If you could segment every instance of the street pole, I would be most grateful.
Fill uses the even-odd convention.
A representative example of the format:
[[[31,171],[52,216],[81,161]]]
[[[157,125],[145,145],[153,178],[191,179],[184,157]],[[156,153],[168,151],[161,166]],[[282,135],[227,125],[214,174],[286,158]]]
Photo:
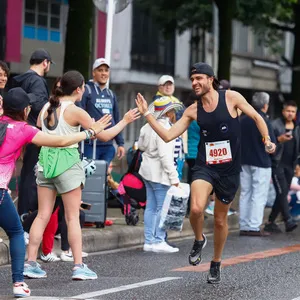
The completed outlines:
[[[106,29],[106,33],[105,52],[105,58],[109,64],[110,66],[111,60],[111,54],[112,42],[113,22],[113,17],[115,13],[115,9],[116,3],[115,5],[115,0],[107,0],[107,12]],[[107,89],[109,86],[109,80],[107,83]]]

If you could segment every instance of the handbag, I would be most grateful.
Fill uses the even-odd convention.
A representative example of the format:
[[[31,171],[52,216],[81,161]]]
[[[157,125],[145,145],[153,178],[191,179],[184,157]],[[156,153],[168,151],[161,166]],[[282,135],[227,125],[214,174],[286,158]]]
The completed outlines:
[[[183,221],[186,214],[188,201],[190,192],[190,188],[189,184],[183,183],[179,183],[179,187],[171,186],[166,195],[162,208],[160,220],[159,227],[165,230],[170,230],[181,231],[183,226]]]

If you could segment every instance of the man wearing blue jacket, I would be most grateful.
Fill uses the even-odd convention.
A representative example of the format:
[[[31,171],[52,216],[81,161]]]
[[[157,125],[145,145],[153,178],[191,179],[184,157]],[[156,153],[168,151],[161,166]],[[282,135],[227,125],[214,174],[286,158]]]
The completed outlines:
[[[93,118],[96,120],[100,119],[103,115],[108,114],[112,115],[111,127],[118,123],[120,119],[117,99],[114,93],[106,86],[109,79],[110,71],[109,63],[103,58],[97,58],[93,65],[93,79],[86,84],[85,88],[85,92],[79,105]],[[106,160],[109,166],[115,155],[115,149],[113,145],[113,140],[106,142],[104,142],[97,140],[96,157],[97,160]],[[117,153],[118,158],[120,159],[125,156],[124,140],[121,132],[114,138],[118,146]],[[93,142],[86,142],[85,146],[84,155],[89,158],[92,158],[93,148]]]
[[[242,171],[240,175],[241,191],[239,205],[240,203],[240,235],[255,236],[267,236],[271,234],[269,232],[261,231],[260,227],[263,221],[264,210],[267,200],[272,171],[271,167],[272,165],[270,154],[266,153],[264,146],[261,142],[261,135],[257,128],[256,124],[252,119],[245,115],[240,118],[241,130],[241,153]],[[267,124],[270,136],[272,142],[275,142],[275,138],[271,124],[266,114],[269,107],[269,94],[262,92],[258,92],[253,95],[252,105],[262,117]]]

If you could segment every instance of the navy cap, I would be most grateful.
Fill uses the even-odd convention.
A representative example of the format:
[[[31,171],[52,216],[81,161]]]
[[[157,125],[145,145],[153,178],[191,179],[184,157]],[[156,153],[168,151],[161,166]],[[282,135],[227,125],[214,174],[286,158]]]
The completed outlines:
[[[190,77],[193,74],[204,74],[209,76],[210,77],[215,77],[214,71],[213,70],[211,66],[207,64],[202,62],[197,62],[199,63],[195,63],[191,68],[190,73]]]
[[[231,88],[231,85],[229,81],[224,79],[220,81],[220,84],[219,89],[223,90],[227,90]]]
[[[17,87],[9,90],[3,97],[3,107],[4,111],[7,110],[12,110],[17,112],[20,111],[24,110],[27,106],[31,105],[36,99],[34,94],[27,94],[21,87]]]
[[[55,64],[52,60],[50,53],[46,50],[42,48],[40,48],[36,50],[32,53],[30,60],[45,60],[45,59],[51,62],[51,64]]]

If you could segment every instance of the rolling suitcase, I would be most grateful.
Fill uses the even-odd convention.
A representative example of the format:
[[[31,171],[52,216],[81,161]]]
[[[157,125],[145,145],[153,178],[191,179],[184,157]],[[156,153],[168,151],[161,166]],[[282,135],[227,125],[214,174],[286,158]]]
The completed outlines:
[[[86,178],[85,186],[82,192],[82,201],[91,204],[91,210],[85,210],[85,221],[88,222],[95,223],[96,228],[104,228],[105,226],[107,206],[107,162],[103,160],[96,160],[96,139],[93,142],[93,160],[95,161],[96,169],[94,174]],[[84,140],[81,144],[81,149],[82,155],[84,152]]]

